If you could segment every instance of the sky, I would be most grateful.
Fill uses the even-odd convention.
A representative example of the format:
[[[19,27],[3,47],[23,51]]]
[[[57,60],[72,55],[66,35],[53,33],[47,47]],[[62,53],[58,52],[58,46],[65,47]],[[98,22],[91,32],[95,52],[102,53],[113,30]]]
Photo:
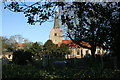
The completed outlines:
[[[27,17],[26,19],[23,13],[16,13],[11,11],[7,9],[4,9],[4,7],[2,4],[2,36],[8,37],[14,35],[20,35],[32,42],[40,42],[44,43],[45,42],[49,39],[50,29],[53,28],[54,24],[54,22],[46,22],[41,25],[37,24],[38,25],[31,25],[27,23]]]

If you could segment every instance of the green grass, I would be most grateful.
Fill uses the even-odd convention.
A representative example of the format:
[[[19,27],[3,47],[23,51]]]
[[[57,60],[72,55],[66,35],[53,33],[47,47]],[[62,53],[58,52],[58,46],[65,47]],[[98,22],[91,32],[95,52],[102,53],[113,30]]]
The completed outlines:
[[[10,61],[12,61],[12,59],[7,59]]]

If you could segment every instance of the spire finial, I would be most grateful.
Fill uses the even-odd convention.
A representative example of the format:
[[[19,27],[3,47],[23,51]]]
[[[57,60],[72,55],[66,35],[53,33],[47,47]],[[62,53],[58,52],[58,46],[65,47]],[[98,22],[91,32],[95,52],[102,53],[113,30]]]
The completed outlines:
[[[59,11],[58,6],[56,6],[56,10],[54,23],[54,28],[59,28]]]

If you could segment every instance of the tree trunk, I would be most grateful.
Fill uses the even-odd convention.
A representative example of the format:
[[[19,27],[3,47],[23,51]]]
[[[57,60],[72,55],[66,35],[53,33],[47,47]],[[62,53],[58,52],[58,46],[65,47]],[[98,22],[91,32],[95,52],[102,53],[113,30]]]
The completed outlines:
[[[120,71],[120,54],[118,52],[117,59],[117,67]]]
[[[95,57],[96,47],[92,47],[91,45],[91,54],[94,59]]]
[[[93,63],[95,62],[95,55],[96,47],[91,46],[91,55],[92,53],[91,62],[91,67],[95,66],[94,65]]]

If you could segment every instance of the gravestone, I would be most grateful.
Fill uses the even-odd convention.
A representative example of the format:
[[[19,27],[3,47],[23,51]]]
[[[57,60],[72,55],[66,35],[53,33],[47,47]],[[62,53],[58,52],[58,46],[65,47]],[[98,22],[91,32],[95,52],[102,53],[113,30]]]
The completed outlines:
[[[42,65],[43,67],[47,67],[48,64],[48,60],[47,56],[43,56],[42,59]]]

